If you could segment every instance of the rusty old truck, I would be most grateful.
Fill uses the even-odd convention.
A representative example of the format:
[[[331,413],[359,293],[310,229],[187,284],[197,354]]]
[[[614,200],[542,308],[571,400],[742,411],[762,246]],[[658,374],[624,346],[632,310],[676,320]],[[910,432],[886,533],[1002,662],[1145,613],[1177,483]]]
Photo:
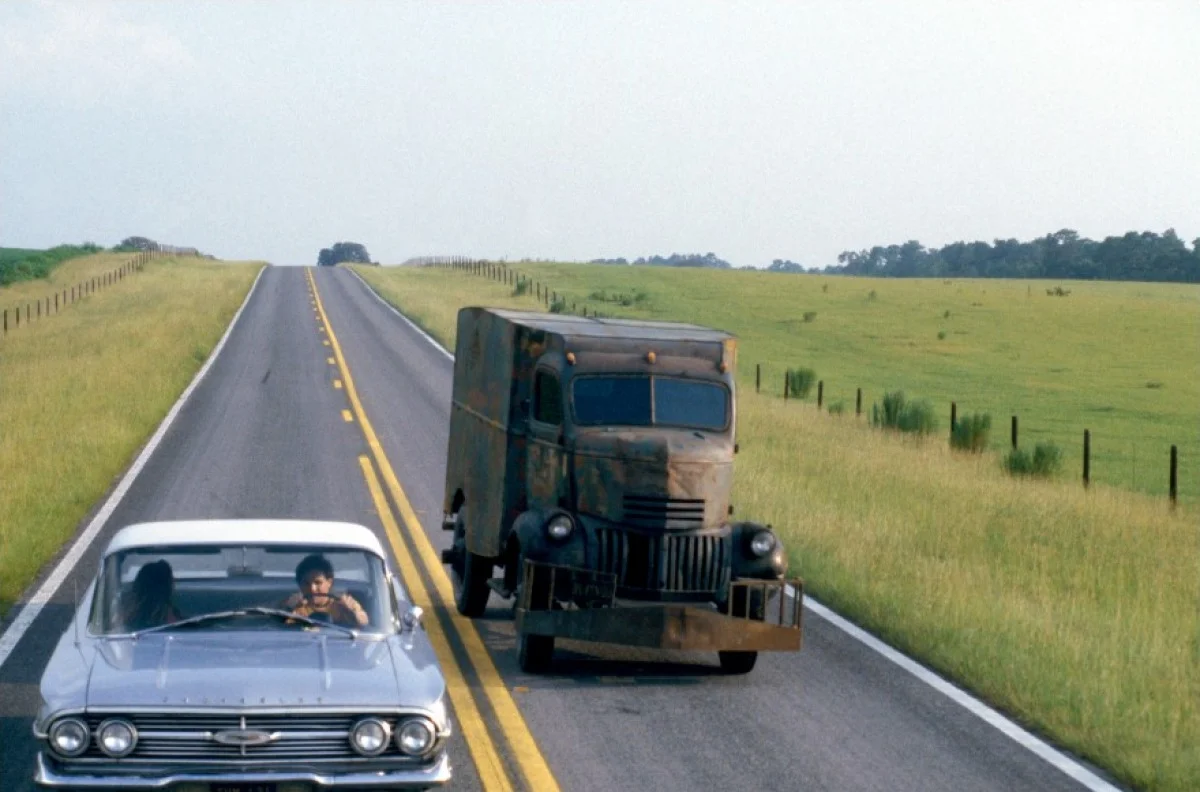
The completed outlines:
[[[796,651],[801,645],[802,581],[786,578],[786,553],[771,526],[733,519],[730,498],[736,447],[735,338],[724,332],[693,325],[467,307],[459,311],[442,527],[453,532],[453,544],[441,554],[456,579],[456,608],[470,618],[483,615],[492,592],[514,600],[519,663],[527,673],[546,670],[557,638],[679,650],[716,651],[723,671],[749,673],[761,650]]]

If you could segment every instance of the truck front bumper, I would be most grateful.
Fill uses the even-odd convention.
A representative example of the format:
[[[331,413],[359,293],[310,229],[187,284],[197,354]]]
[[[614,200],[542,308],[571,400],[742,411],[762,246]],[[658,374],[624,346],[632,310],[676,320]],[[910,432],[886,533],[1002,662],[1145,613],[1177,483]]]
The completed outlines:
[[[732,582],[729,602],[740,601],[745,612],[717,611],[713,606],[658,603],[623,603],[616,598],[615,578],[605,573],[527,561],[522,594],[516,610],[516,628],[519,633],[642,647],[694,651],[797,651],[801,648],[803,582],[798,579],[774,581],[740,580]],[[752,616],[749,603],[757,600],[760,619]],[[740,589],[747,591],[744,597],[732,596]],[[585,606],[559,604],[583,601]]]

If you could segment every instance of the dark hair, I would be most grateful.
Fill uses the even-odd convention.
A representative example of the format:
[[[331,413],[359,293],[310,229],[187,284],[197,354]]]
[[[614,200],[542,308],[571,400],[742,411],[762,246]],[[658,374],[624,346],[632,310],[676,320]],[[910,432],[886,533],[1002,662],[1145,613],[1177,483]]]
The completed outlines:
[[[134,579],[131,592],[132,598],[127,618],[130,629],[140,629],[165,623],[168,619],[171,611],[170,599],[173,592],[173,571],[166,559],[144,564]]]
[[[333,578],[334,572],[331,562],[322,555],[318,553],[307,555],[296,567],[295,576],[298,584],[303,584],[304,578],[310,573],[314,571],[320,571],[325,577]]]

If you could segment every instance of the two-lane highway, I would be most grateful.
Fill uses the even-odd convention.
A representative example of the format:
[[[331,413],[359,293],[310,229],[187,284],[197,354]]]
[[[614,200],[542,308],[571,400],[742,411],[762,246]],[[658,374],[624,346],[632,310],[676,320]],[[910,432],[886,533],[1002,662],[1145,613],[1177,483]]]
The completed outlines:
[[[374,528],[394,550],[410,591],[433,605],[427,627],[441,650],[455,701],[454,788],[601,790],[712,790],[740,788],[807,790],[1064,790],[1102,787],[1080,767],[1082,783],[826,620],[808,616],[802,653],[763,656],[750,676],[723,677],[713,657],[564,644],[551,674],[533,677],[518,670],[509,604],[494,597],[486,618],[468,623],[446,606],[449,579],[435,559],[448,540],[440,525],[453,360],[372,293],[352,272],[341,269],[266,269],[220,353],[87,552],[0,668],[0,790],[27,790],[35,745],[29,731],[42,667],[70,612],[73,586],[90,576],[98,549],[117,527],[141,520],[183,517],[306,517],[357,521]]]

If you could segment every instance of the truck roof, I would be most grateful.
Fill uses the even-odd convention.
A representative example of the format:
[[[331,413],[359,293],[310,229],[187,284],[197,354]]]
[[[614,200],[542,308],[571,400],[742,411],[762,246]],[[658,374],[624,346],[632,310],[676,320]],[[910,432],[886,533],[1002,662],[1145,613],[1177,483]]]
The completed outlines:
[[[485,310],[513,323],[543,331],[571,337],[619,338],[656,340],[721,342],[734,337],[730,334],[719,330],[683,323],[609,318],[587,318],[569,315],[520,311],[487,307]]]

